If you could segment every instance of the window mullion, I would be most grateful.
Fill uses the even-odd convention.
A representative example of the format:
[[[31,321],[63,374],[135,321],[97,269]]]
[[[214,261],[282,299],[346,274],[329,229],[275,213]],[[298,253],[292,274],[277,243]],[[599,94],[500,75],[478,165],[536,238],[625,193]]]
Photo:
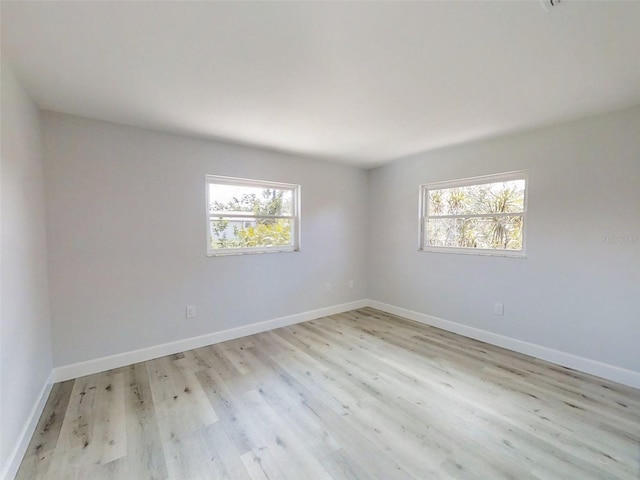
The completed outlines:
[[[210,219],[228,218],[239,219],[288,219],[292,220],[296,218],[293,216],[279,216],[257,215],[245,215],[222,213],[217,213],[213,214],[209,214]]]

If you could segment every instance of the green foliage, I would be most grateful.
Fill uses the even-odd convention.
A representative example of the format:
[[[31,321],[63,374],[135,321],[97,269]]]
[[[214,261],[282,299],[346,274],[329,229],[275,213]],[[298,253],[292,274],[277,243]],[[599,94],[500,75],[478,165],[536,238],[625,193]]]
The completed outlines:
[[[238,229],[237,234],[240,247],[277,246],[280,245],[289,245],[291,242],[291,228],[289,222],[285,220],[279,219],[270,223],[259,223],[254,227],[250,227],[242,229]]]
[[[459,188],[457,189],[451,189],[447,199],[449,210],[452,214],[461,214],[465,212],[469,206],[471,202],[471,198],[467,194],[464,189]]]
[[[268,246],[291,245],[291,220],[274,218],[252,218],[250,214],[246,218],[225,217],[222,213],[218,218],[212,221],[211,230],[211,242],[213,248],[244,248]],[[285,197],[285,191],[274,189],[263,189],[260,194],[250,193],[243,194],[226,203],[214,201],[210,208],[212,212],[225,212],[237,214],[247,212],[255,216],[286,215],[291,211],[290,199]]]
[[[428,214],[432,217],[427,224],[430,245],[473,248],[520,250],[522,246],[522,234],[523,218],[521,214],[524,207],[524,181],[508,181],[496,183],[444,189],[436,189],[429,191]],[[464,215],[483,215],[472,217],[464,217]],[[463,215],[457,218],[453,215]],[[514,215],[502,215],[511,213]]]
[[[235,197],[227,203],[222,203],[214,200],[211,210],[218,212],[251,212],[255,215],[279,215],[283,214],[283,210],[288,206],[284,200],[284,191],[273,189],[263,189],[260,197],[254,193],[241,194],[240,198]]]
[[[213,234],[211,240],[213,248],[225,248],[227,241],[227,235],[226,233],[229,221],[223,217],[219,217],[216,221],[212,222],[211,230]],[[217,242],[213,239],[218,238]]]

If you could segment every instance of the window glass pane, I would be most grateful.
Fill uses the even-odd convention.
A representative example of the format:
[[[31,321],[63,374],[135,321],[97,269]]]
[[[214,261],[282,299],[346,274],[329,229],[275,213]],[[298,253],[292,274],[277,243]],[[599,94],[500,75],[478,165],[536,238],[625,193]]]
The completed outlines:
[[[462,218],[431,218],[426,220],[426,230],[428,237],[428,246],[491,249],[522,250],[523,217],[519,215],[512,216]]]
[[[519,213],[524,211],[524,202],[525,180],[514,180],[508,181],[443,189],[428,189],[428,209],[427,213],[429,216],[483,214],[498,213]]]
[[[243,248],[293,246],[293,222],[289,219],[257,219],[248,217],[244,218],[221,217],[211,217],[209,223],[210,249],[233,248]]]
[[[256,186],[217,184],[209,183],[209,202],[208,210],[210,214],[235,214],[251,216],[258,215],[266,215],[289,216],[293,215],[293,191],[289,189],[268,188]]]

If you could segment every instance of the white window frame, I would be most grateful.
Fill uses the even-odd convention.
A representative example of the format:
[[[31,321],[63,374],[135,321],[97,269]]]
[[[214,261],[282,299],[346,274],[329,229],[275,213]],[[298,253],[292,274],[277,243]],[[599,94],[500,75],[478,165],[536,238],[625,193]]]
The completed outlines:
[[[449,181],[439,182],[420,185],[419,194],[419,251],[425,252],[448,253],[495,256],[519,258],[526,258],[526,248],[527,212],[529,184],[528,174],[527,170],[509,172],[473,177]],[[466,218],[494,216],[513,216],[521,215],[523,219],[522,240],[522,250],[490,249],[434,246],[428,245],[428,235],[426,231],[426,219],[431,218]],[[429,216],[428,211],[429,191],[441,189],[454,188],[503,182],[514,180],[525,180],[525,186],[523,211],[518,213],[480,214],[447,215]]]
[[[212,257],[219,256],[291,252],[299,251],[300,247],[300,185],[268,181],[206,174],[205,179],[205,196],[206,200],[205,207],[207,252],[207,256]],[[255,215],[247,213],[246,215],[233,214],[223,215],[227,218],[250,219],[287,219],[291,220],[292,230],[291,235],[292,241],[291,245],[232,248],[211,248],[210,225],[211,218],[219,218],[221,215],[213,215],[209,213],[210,197],[210,184],[217,184],[258,187],[283,190],[288,190],[292,192],[292,215]]]

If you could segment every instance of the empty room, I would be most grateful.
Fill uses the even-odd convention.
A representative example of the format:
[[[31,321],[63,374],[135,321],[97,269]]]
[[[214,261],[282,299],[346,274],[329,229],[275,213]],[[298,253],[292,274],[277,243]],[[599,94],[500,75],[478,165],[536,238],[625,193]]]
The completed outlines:
[[[1,1],[1,169],[0,480],[347,480],[640,479],[640,1],[557,0],[391,2],[319,1]]]

